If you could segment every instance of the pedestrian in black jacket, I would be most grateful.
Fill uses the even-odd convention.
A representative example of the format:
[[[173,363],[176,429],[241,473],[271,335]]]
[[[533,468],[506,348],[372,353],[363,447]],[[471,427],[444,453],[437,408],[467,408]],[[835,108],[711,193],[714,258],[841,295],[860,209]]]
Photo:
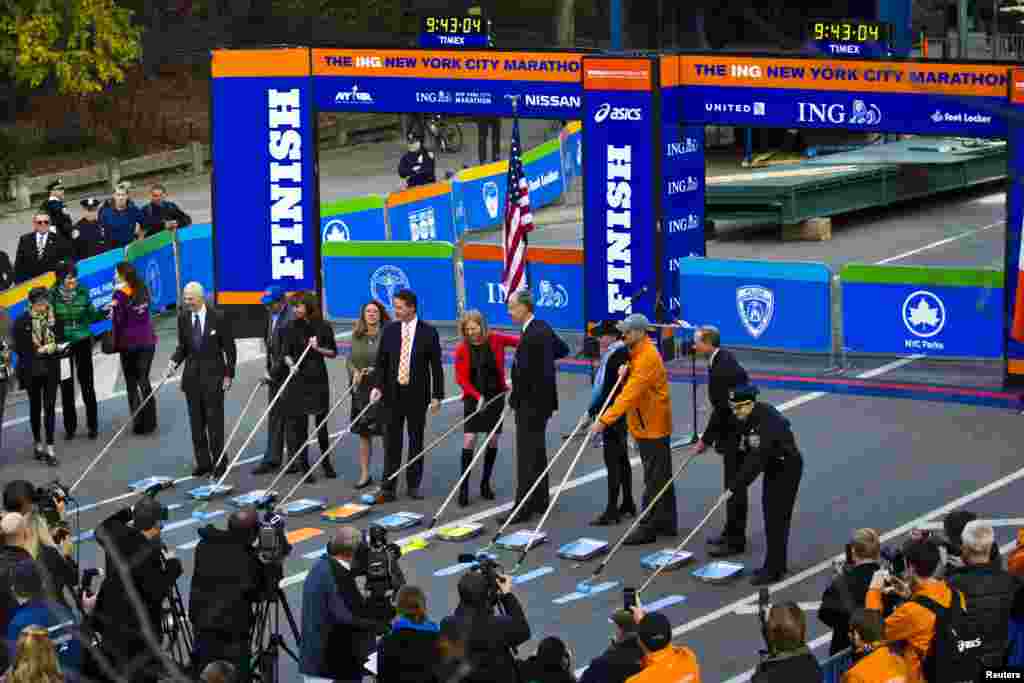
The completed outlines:
[[[632,495],[632,477],[628,454],[627,419],[623,416],[602,433],[604,459],[607,471],[607,503],[604,512],[590,523],[594,526],[604,526],[618,524],[623,516],[636,516],[636,507]],[[606,320],[592,332],[598,338],[601,354],[600,364],[594,381],[588,413],[591,419],[595,419],[605,404],[610,406],[621,391],[623,382],[609,401],[609,397],[618,380],[620,367],[629,363],[630,353],[614,320]],[[623,500],[619,503],[619,491]]]
[[[159,639],[162,603],[182,571],[182,563],[163,547],[160,525],[166,509],[152,497],[143,497],[133,508],[128,507],[107,518],[96,530],[96,539],[106,554],[105,573],[93,613],[94,622],[103,639],[102,649],[116,671],[130,681],[156,681],[160,672],[157,653],[147,636]],[[141,603],[141,613],[129,592],[129,585]]]
[[[435,161],[433,153],[423,148],[422,138],[419,133],[411,132],[408,137],[408,151],[401,157],[398,168],[398,175],[405,181],[407,189],[436,182]]]
[[[99,210],[101,203],[97,198],[88,198],[81,201],[81,205],[85,212],[82,217],[71,229],[69,239],[71,246],[72,257],[77,262],[101,254],[112,248],[108,229],[99,222]]]
[[[58,263],[71,257],[71,247],[69,242],[53,229],[50,216],[43,210],[33,216],[33,230],[19,237],[14,266],[14,278],[16,283],[21,283],[44,274],[55,270]]]
[[[823,681],[823,673],[817,660],[806,644],[806,623],[805,616],[801,609],[792,601],[771,606],[767,621],[767,638],[771,656],[759,664],[752,679],[752,683],[819,683]]]
[[[166,200],[166,188],[160,184],[154,184],[151,189],[151,202],[143,207],[141,211],[142,216],[141,229],[144,237],[149,237],[165,230],[174,230],[191,225],[191,218],[173,202]]]
[[[877,531],[866,528],[855,530],[851,542],[847,544],[847,560],[840,575],[835,578],[823,594],[818,614],[819,619],[833,630],[830,648],[830,656],[850,647],[849,622],[853,610],[864,607],[867,593],[873,575],[880,567],[880,540]]]
[[[991,550],[994,544],[994,532],[992,526],[977,519],[966,524],[961,535],[961,556],[965,566],[947,573],[946,581],[954,589],[961,592],[966,601],[966,618],[974,627],[973,632],[981,636],[982,644],[979,659],[984,666],[991,669],[1000,667],[1004,665],[1008,647],[1009,624],[1011,617],[1018,619],[1024,618],[1024,599],[1021,582],[1001,568],[991,564]]]
[[[189,617],[195,632],[195,652],[193,660],[196,670],[200,670],[208,663],[222,659],[232,663],[244,676],[248,677],[249,638],[252,625],[252,604],[263,599],[268,583],[263,564],[259,561],[254,548],[258,527],[258,520],[255,511],[243,508],[229,516],[227,530],[220,530],[212,524],[198,530],[200,540],[195,552],[194,572],[190,586]]]
[[[426,599],[422,589],[407,585],[401,588],[396,597],[396,609],[399,617],[393,622],[390,633],[384,636],[378,644],[377,679],[382,683],[445,683],[440,677],[441,654],[439,644],[439,625],[427,618]]]
[[[521,664],[520,678],[523,683],[576,683],[576,679],[572,672],[572,655],[565,643],[558,637],[547,637],[539,643],[536,653]]]
[[[18,361],[17,372],[20,385],[29,392],[31,425],[35,444],[34,452],[37,459],[53,467],[58,465],[54,450],[55,413],[58,382],[60,375],[60,356],[69,346],[66,342],[58,343],[58,339],[63,338],[63,326],[60,320],[55,319],[51,305],[49,290],[42,287],[34,287],[28,294],[29,308],[14,322],[13,335]],[[42,444],[45,435],[46,447]]]
[[[8,626],[18,605],[12,590],[11,572],[18,563],[26,560],[31,561],[32,557],[27,548],[29,541],[29,530],[25,517],[18,512],[6,512],[0,519],[0,634],[6,634]],[[3,645],[0,649],[0,670],[6,670],[10,663],[7,647]]]
[[[742,467],[742,456],[739,448],[740,438],[740,426],[729,405],[729,394],[733,389],[748,384],[748,375],[730,351],[720,348],[720,331],[712,326],[701,326],[694,335],[694,352],[708,356],[708,397],[712,410],[707,426],[696,445],[695,452],[700,453],[711,446],[723,456],[725,489],[729,486]],[[714,557],[724,557],[743,553],[746,546],[746,533],[749,503],[746,489],[735,491],[726,504],[726,524],[721,534],[707,540],[712,547],[710,554]]]
[[[490,587],[486,578],[480,572],[472,572],[463,576],[458,585],[460,602],[454,613],[442,622],[442,629],[448,624],[452,625],[460,635],[459,640],[465,644],[465,659],[470,668],[469,673],[462,680],[466,683],[515,683],[519,680],[517,665],[511,650],[528,641],[531,635],[530,628],[520,603],[511,592],[511,579],[506,576],[499,576],[497,581],[498,595],[504,614],[495,614],[490,598]]]
[[[629,678],[642,670],[644,654],[639,645],[635,631],[636,624],[633,614],[623,609],[615,612],[612,617],[615,628],[615,637],[604,653],[592,660],[580,679],[580,683],[624,683]]]

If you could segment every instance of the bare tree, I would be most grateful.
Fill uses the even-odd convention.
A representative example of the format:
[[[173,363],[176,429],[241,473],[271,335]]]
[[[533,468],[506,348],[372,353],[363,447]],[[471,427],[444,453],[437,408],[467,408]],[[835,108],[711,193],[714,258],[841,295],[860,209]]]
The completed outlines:
[[[559,47],[573,47],[575,44],[575,12],[576,0],[558,0],[558,10],[556,16],[556,42]]]

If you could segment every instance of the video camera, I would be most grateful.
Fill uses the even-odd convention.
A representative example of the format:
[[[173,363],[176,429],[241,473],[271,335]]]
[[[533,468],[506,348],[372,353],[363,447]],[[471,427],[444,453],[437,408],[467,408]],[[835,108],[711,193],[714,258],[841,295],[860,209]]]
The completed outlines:
[[[70,530],[67,524],[61,517],[58,506],[68,500],[70,493],[64,485],[56,480],[45,486],[37,487],[33,490],[32,501],[38,512],[47,523],[55,537],[62,534],[69,534]]]
[[[486,604],[493,606],[498,605],[500,598],[500,594],[498,586],[498,577],[504,567],[488,555],[482,553],[477,555],[469,554],[462,554],[458,555],[458,562],[466,564],[472,564],[471,571],[478,572],[485,578],[487,589]]]
[[[397,562],[401,555],[401,550],[398,545],[388,541],[386,528],[372,523],[368,530],[364,532],[363,540],[356,552],[353,574],[366,576],[366,588],[373,600],[387,597],[388,593],[397,589],[404,585],[404,577],[397,566]]]
[[[283,516],[272,511],[265,511],[259,521],[257,532],[256,554],[260,562],[266,565],[281,565],[283,561],[292,551],[292,545],[288,542],[285,530],[285,520]]]

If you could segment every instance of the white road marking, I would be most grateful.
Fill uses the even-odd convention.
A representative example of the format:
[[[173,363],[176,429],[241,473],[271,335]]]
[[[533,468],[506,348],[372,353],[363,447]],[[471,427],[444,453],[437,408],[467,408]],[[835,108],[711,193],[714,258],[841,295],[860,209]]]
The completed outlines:
[[[757,604],[749,605],[743,605],[737,608],[734,613],[738,615],[744,615],[757,614],[759,607]],[[822,602],[818,601],[813,602],[798,602],[797,604],[801,610],[808,611],[818,611]]]
[[[904,253],[877,262],[873,265],[883,265],[904,259],[931,249],[946,245],[951,243],[977,234],[988,230],[998,226],[1005,226],[1005,221],[1000,221],[961,233],[957,235],[934,242]]]

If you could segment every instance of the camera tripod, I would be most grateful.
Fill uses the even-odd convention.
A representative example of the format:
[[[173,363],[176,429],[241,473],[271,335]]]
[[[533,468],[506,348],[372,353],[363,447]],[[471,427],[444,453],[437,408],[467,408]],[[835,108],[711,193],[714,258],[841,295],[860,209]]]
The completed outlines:
[[[182,598],[177,582],[175,582],[169,593],[164,599],[162,610],[161,628],[167,650],[174,661],[183,670],[187,670],[193,650],[194,639]]]
[[[298,664],[298,655],[285,644],[281,631],[280,617],[283,610],[296,645],[301,645],[301,640],[297,624],[284,592],[279,586],[275,585],[270,590],[267,597],[253,606],[254,621],[250,639],[253,656],[250,680],[266,683],[278,683],[278,663],[281,649]]]

